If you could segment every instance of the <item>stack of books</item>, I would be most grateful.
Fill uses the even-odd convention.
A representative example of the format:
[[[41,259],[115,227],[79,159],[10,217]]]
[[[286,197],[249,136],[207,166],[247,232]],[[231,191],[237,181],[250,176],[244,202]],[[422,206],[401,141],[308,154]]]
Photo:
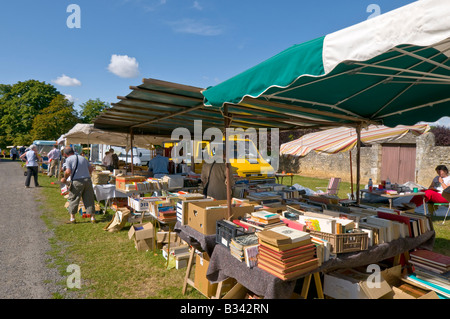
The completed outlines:
[[[298,230],[285,226],[281,226],[258,232],[259,244],[258,267],[283,280],[291,280],[297,278],[314,270],[319,267],[315,245],[311,242],[311,237],[309,233]]]
[[[281,195],[278,194],[274,192],[252,192],[254,193],[249,193],[246,198],[259,203],[270,207],[277,206],[281,205],[282,201]]]
[[[431,251],[420,249],[410,253],[410,258],[409,262],[414,266],[414,273],[409,275],[405,278],[407,282],[410,282],[423,288],[426,289],[435,291],[441,298],[448,299],[450,298],[450,257]]]
[[[150,205],[150,213],[158,219],[159,221],[167,223],[168,222],[172,222],[176,221],[177,218],[176,213],[176,206],[171,199],[167,197],[165,198],[162,197],[157,200],[151,202]]]
[[[255,228],[261,230],[271,228],[277,226],[283,225],[283,223],[281,219],[279,214],[266,211],[263,210],[261,211],[252,212],[250,217],[244,218],[243,217],[242,222],[246,223]]]
[[[256,257],[258,250],[258,238],[256,234],[246,234],[248,235],[237,236],[232,239],[230,245],[230,251],[231,255],[237,259],[242,262],[246,262],[247,266],[251,268],[256,265]],[[254,252],[256,249],[256,255]]]
[[[176,221],[176,210],[174,205],[169,203],[168,204],[164,204],[159,206],[158,209],[158,220],[162,221],[163,222],[172,222]]]
[[[428,280],[434,283],[444,285],[448,289],[450,289],[450,257],[434,252],[426,250],[417,250],[410,253],[410,258],[409,262],[415,266],[415,272],[417,277],[426,280]]]
[[[296,199],[300,197],[299,192],[298,190],[294,190],[286,189],[278,192],[282,198],[283,199]]]

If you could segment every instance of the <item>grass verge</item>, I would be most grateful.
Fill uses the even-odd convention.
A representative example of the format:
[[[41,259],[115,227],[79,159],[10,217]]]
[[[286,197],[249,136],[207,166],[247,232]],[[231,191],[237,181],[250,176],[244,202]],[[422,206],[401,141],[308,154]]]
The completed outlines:
[[[40,175],[39,179],[45,201],[41,203],[44,212],[42,217],[48,228],[53,231],[54,236],[51,240],[52,249],[49,253],[54,261],[53,266],[57,267],[62,275],[67,276],[71,274],[66,272],[68,265],[73,264],[80,265],[82,289],[75,291],[80,298],[107,299],[138,299],[145,298],[164,299],[175,298],[179,299],[204,298],[200,293],[190,288],[185,296],[181,293],[186,269],[166,269],[166,261],[159,250],[144,252],[137,252],[132,241],[127,236],[129,225],[121,231],[113,234],[102,230],[113,217],[112,211],[108,211],[105,215],[97,215],[98,223],[94,224],[90,223],[89,219],[82,219],[80,215],[76,216],[77,224],[64,224],[70,218],[64,206],[66,199],[60,195],[59,184],[56,179]],[[56,298],[63,298],[59,294]]]

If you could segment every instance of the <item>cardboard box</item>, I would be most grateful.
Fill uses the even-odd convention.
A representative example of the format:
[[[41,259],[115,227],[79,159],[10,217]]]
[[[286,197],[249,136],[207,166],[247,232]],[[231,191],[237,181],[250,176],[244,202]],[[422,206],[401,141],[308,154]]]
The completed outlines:
[[[146,180],[147,179],[143,176],[117,176],[116,179],[116,189],[122,190],[126,190],[125,184],[130,184],[134,182],[142,182]]]
[[[168,188],[170,189],[179,188],[183,188],[184,184],[184,177],[181,175],[167,175],[163,177],[162,178],[163,181],[168,183]]]
[[[169,241],[169,232],[163,231],[158,231],[156,235],[157,243],[160,244],[167,244]],[[177,233],[172,231],[171,233],[170,231],[170,243],[181,243],[181,239],[178,235]]]
[[[127,171],[126,169],[114,169],[113,171],[113,175],[115,176],[122,175],[126,175]]]
[[[128,197],[128,206],[129,206],[135,210],[138,211],[149,211],[150,209],[150,201],[145,197],[138,198]]]
[[[154,234],[153,223],[148,223],[144,224],[132,225],[128,233],[128,239],[134,239],[136,249],[139,251],[145,251],[154,249],[153,248]]]
[[[228,201],[224,200],[217,201],[188,203],[188,225],[194,229],[205,235],[211,235],[216,234],[216,221],[228,218],[227,217],[227,212],[228,208],[226,207],[221,208],[220,205],[226,205]],[[232,207],[232,214],[234,219],[241,217],[254,211],[254,206],[246,203],[242,204],[242,206]],[[207,209],[208,207],[220,207],[218,208]]]
[[[218,284],[216,283],[212,284],[206,277],[206,275],[209,265],[210,259],[207,253],[204,252],[200,254],[196,254],[196,261],[194,279],[194,285],[196,289],[208,298],[210,298],[216,295]],[[236,280],[231,277],[223,281],[222,286],[222,293],[226,293],[236,284]]]
[[[177,216],[178,222],[179,220],[182,225],[187,225],[188,223],[188,204],[191,202],[213,201],[213,199],[211,198],[206,198],[205,199],[203,195],[199,195],[203,197],[199,197],[196,199],[183,199],[184,197],[179,200],[176,205]]]
[[[244,286],[239,283],[237,283],[234,287],[229,290],[222,299],[245,299],[247,292],[248,294],[248,289]]]
[[[391,286],[384,279],[382,275],[380,275],[380,282],[378,287],[370,287],[370,284],[374,284],[369,278],[369,274],[358,272],[352,269],[343,269],[324,275],[324,285],[323,289],[324,295],[337,299],[379,299],[392,291]]]
[[[391,287],[393,291],[380,298],[383,299],[439,299],[439,297],[434,291],[425,289],[423,287],[417,286],[412,283],[408,281],[403,280],[401,275],[402,267],[401,265],[398,265],[384,270],[380,273],[386,281]],[[405,285],[412,287],[412,285],[413,289],[405,289],[410,291],[410,293],[406,292],[404,287],[403,289],[397,288]],[[413,296],[413,291],[418,292],[422,296]]]

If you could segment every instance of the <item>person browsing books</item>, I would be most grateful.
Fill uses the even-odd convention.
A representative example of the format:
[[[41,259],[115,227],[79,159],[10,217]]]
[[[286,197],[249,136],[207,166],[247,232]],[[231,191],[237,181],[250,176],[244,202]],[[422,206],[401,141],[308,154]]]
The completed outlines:
[[[66,223],[75,223],[75,215],[77,212],[80,200],[81,198],[86,209],[86,213],[91,216],[91,222],[95,224],[95,204],[94,199],[95,197],[92,182],[90,176],[94,168],[89,163],[84,156],[76,155],[72,147],[68,146],[64,150],[64,156],[66,159],[65,163],[66,167],[63,178],[61,180],[62,183],[66,183],[70,176],[71,183],[69,190],[69,195],[68,199],[69,205],[68,210],[70,214],[70,221]]]
[[[204,189],[204,194],[212,197],[217,200],[223,200],[227,199],[226,169],[226,161],[224,155],[222,160],[216,160],[212,163],[203,163],[202,168],[201,175],[201,179]],[[234,184],[234,180],[231,170],[230,172],[230,183],[232,187]]]

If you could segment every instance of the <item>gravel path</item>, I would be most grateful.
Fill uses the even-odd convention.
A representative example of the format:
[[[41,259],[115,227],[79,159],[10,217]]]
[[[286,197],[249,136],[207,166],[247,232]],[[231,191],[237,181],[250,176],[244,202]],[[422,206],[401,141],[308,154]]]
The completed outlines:
[[[36,199],[39,199],[42,189],[34,187],[33,177],[29,189],[25,189],[24,183],[25,179],[20,163],[2,160],[0,165],[0,266],[2,277],[0,284],[0,299],[46,299],[53,298],[53,293],[65,291],[63,286],[55,284],[63,279],[55,268],[49,268],[46,261],[51,257],[46,254],[50,249],[49,239],[53,235],[48,230],[44,222],[40,217],[42,212]]]

